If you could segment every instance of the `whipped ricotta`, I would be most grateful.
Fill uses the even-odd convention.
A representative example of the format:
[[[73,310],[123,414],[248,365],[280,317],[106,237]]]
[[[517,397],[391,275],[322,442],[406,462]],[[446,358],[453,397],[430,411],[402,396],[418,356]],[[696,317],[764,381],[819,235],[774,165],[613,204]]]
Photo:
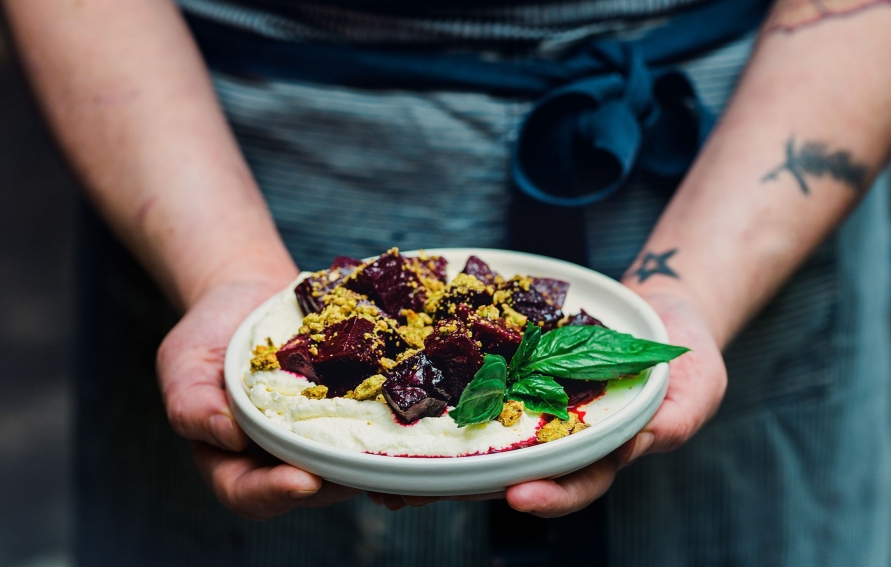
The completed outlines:
[[[344,398],[311,399],[300,394],[303,390],[316,385],[304,377],[280,370],[251,372],[246,364],[244,384],[252,403],[276,424],[303,437],[332,446],[352,451],[399,456],[436,456],[451,457],[486,453],[508,449],[519,444],[532,443],[542,422],[540,414],[526,411],[514,425],[507,427],[496,421],[459,428],[448,415],[423,418],[410,425],[400,424],[386,404],[375,401],[360,401]],[[296,333],[302,320],[298,305],[292,293],[282,292],[253,329],[251,346],[265,343],[267,336],[276,344],[283,344]]]

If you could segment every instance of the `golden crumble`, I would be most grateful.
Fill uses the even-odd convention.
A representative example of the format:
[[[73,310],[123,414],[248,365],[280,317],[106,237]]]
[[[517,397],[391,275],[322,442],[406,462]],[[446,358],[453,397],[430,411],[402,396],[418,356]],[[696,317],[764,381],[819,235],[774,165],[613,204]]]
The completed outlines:
[[[401,326],[397,327],[397,332],[404,341],[411,347],[420,349],[424,347],[424,339],[433,332],[432,319],[428,313],[417,313],[409,309],[403,309],[400,314],[406,318],[406,324]]]
[[[506,322],[514,326],[522,328],[527,324],[528,317],[514,310],[513,308],[506,304],[502,304],[501,308]]]
[[[493,303],[498,304],[505,304],[512,301],[512,291],[508,289],[500,289],[495,291],[493,297]]]
[[[367,300],[365,296],[343,287],[337,287],[322,298],[325,306],[320,312],[306,315],[298,332],[305,335],[310,335],[316,343],[321,341],[322,334],[325,328],[356,316],[364,318],[377,323],[376,319],[380,314],[380,310]]]
[[[449,335],[456,332],[458,328],[457,322],[452,321],[444,325],[439,326],[438,331],[440,335]]]
[[[386,379],[383,375],[377,374],[368,378],[358,385],[355,390],[351,390],[344,395],[344,398],[354,399],[360,401],[372,400],[381,394],[381,388]]]
[[[411,357],[421,351],[421,349],[408,349],[398,354],[396,360],[397,364],[400,363],[406,359]]]
[[[314,400],[324,399],[327,397],[328,387],[324,385],[317,385],[312,387],[307,388],[301,391],[301,395],[310,399],[316,399]]]
[[[536,435],[538,441],[544,443],[565,437],[569,435],[583,430],[589,427],[589,425],[579,421],[577,415],[570,412],[569,416],[569,420],[562,420],[558,418],[553,419],[539,429]]]
[[[253,358],[250,361],[250,368],[252,372],[263,371],[269,371],[281,368],[275,354],[277,349],[271,339],[267,337],[266,344],[257,345],[252,351]]]
[[[510,427],[516,424],[520,419],[524,410],[524,404],[519,401],[515,401],[511,400],[504,403],[502,410],[496,420],[506,427]]]
[[[474,276],[469,274],[459,273],[448,286],[458,292],[465,293],[469,291],[485,292],[487,289],[486,285]]]
[[[428,313],[417,313],[410,309],[402,309],[400,315],[406,318],[406,326],[420,328],[434,324],[432,318]]]
[[[495,320],[500,319],[501,315],[497,306],[493,305],[481,305],[477,310],[477,315],[482,318],[488,320]]]
[[[430,326],[419,328],[404,326],[400,326],[397,331],[402,339],[411,347],[419,349],[424,347],[424,339],[433,332],[433,327]]]
[[[445,293],[445,285],[441,289],[431,289],[424,303],[424,311],[427,313],[435,313],[438,309],[439,305],[443,298]]]

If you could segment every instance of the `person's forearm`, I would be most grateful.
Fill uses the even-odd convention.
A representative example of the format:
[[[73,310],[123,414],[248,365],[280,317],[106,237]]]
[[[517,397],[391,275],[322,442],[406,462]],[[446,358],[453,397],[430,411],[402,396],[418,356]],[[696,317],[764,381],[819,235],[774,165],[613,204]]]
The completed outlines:
[[[685,294],[701,306],[720,345],[726,344],[856,204],[886,160],[891,144],[891,7],[887,2],[845,0],[819,3],[806,0],[779,1],[730,106],[636,260],[624,277],[625,282],[642,293],[673,292]],[[826,10],[845,11],[834,15]]]
[[[218,280],[263,273],[285,280],[297,272],[277,233],[265,205],[217,103],[207,71],[180,14],[170,0],[3,0],[25,67],[51,125],[93,202],[116,232],[157,278],[173,301],[187,307]]]

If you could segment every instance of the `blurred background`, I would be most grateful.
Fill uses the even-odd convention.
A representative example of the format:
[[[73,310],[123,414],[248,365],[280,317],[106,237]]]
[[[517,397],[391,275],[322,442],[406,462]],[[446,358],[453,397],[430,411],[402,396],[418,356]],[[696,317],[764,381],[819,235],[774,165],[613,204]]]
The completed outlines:
[[[0,25],[0,215],[0,421],[0,567],[69,567],[71,446],[69,431],[73,404],[70,383],[72,351],[72,253],[77,187],[43,124],[12,53],[7,36]]]

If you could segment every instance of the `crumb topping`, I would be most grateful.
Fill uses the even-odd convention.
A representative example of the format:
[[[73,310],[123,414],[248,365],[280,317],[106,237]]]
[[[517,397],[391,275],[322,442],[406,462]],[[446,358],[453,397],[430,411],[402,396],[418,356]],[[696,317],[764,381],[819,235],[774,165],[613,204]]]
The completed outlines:
[[[520,419],[524,410],[524,406],[523,402],[510,400],[504,403],[502,410],[496,420],[501,423],[505,427],[510,427],[516,424]]]
[[[432,319],[429,314],[423,312],[417,313],[409,309],[403,309],[399,314],[406,319],[406,324],[398,327],[397,331],[408,346],[420,349],[424,347],[424,339],[433,332]]]
[[[300,392],[302,396],[315,400],[326,399],[328,391],[328,387],[324,385],[317,385],[305,389]]]
[[[305,335],[310,335],[315,342],[320,342],[324,339],[323,330],[328,327],[356,316],[378,323],[377,319],[381,311],[363,295],[342,287],[337,287],[322,298],[325,306],[319,313],[312,313],[305,316],[298,333]]]
[[[442,335],[449,335],[456,332],[458,328],[457,322],[453,321],[446,324],[439,326],[438,331]]]
[[[381,388],[386,379],[382,374],[377,374],[368,378],[358,385],[355,390],[348,391],[343,397],[360,401],[373,400],[380,396],[382,391]]]
[[[280,366],[275,354],[278,349],[270,338],[267,337],[266,344],[257,345],[252,351],[253,358],[250,361],[250,368],[252,372],[278,370]]]
[[[540,428],[536,435],[538,441],[543,443],[559,439],[578,432],[591,426],[584,423],[579,420],[576,414],[570,412],[568,421],[555,418]]]
[[[469,291],[486,292],[488,287],[474,276],[460,272],[454,279],[449,286],[450,289],[462,293],[466,293]]]
[[[507,304],[502,304],[501,307],[505,321],[509,324],[519,328],[524,328],[528,320],[527,316],[520,313],[515,310]]]
[[[501,315],[497,306],[493,305],[483,305],[478,308],[476,313],[480,318],[488,320],[495,320],[500,319]]]

